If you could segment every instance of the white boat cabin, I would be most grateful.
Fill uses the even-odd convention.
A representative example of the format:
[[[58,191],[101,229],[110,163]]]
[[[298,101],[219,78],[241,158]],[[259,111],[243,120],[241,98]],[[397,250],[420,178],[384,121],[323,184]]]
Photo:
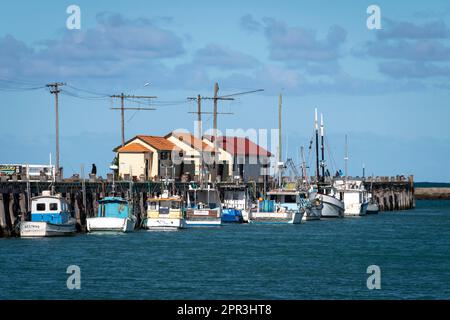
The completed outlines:
[[[48,191],[44,191],[41,196],[36,197],[32,198],[31,222],[46,222],[56,224],[64,224],[68,222],[71,217],[71,213],[69,209],[69,206],[65,200],[59,195],[53,195]]]

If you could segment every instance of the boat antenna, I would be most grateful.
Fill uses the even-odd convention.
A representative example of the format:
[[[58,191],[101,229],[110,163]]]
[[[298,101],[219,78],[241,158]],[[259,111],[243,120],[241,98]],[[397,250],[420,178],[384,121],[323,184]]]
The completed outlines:
[[[348,138],[346,133],[345,138],[345,155],[344,159],[345,163],[345,177],[344,182],[345,182],[344,186],[346,187],[346,185],[348,177],[348,144]]]
[[[278,115],[279,117],[278,122],[279,130],[278,135],[279,133],[278,150],[278,169],[279,179],[278,184],[279,182],[279,188],[283,187],[282,186],[282,171],[283,167],[282,158],[282,94],[279,95],[278,108]]]
[[[52,163],[52,155],[50,152],[49,157],[49,159],[50,169],[52,173],[52,179],[50,188],[51,194],[52,195],[56,194],[55,193],[55,187],[54,185],[56,181],[56,170],[53,170]]]
[[[112,189],[112,196],[115,196],[115,170],[119,169],[117,165],[111,165],[110,168],[113,172]]]

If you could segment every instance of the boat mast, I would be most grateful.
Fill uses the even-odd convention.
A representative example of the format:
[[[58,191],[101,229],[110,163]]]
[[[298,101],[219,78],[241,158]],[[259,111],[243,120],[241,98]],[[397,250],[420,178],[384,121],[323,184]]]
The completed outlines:
[[[316,156],[316,180],[318,185],[320,180],[319,163],[319,144],[318,140],[319,138],[318,117],[317,108],[315,108],[315,138]]]
[[[282,161],[282,95],[281,94],[279,95],[278,112],[279,119],[278,120],[279,132],[278,151],[278,164],[279,184],[279,188],[283,187],[282,186],[282,166],[283,168]]]
[[[320,127],[321,143],[321,164],[322,174],[321,181],[324,182],[325,182],[325,168],[324,149],[324,128],[323,115],[321,112],[321,117],[320,121],[321,121]]]
[[[348,175],[348,142],[347,133],[345,136],[345,155],[344,159],[345,163],[345,170],[344,187],[346,188],[347,181]]]
[[[305,147],[301,146],[301,150],[302,168],[302,184],[305,183],[307,187],[309,186],[308,177],[306,167],[306,163],[304,153],[304,148]]]

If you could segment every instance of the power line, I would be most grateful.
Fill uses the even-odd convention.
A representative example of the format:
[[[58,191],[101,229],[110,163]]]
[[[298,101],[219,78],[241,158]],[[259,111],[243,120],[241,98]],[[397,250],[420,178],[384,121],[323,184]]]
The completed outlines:
[[[125,114],[125,110],[135,110],[138,108],[127,107],[126,109],[124,105],[124,100],[127,99],[151,99],[158,98],[155,96],[146,96],[126,95],[122,93],[119,95],[110,95],[110,98],[119,98],[121,101],[121,107],[119,108],[110,108],[113,110],[121,110],[121,132],[122,148],[125,144],[125,119],[124,121]],[[140,110],[156,110],[153,108],[140,108]]]

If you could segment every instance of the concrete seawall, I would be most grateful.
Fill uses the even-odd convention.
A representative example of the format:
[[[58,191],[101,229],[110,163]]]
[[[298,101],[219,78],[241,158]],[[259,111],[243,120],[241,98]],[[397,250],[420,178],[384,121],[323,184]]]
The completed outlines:
[[[429,188],[415,188],[415,198],[418,200],[446,200],[444,199],[450,200],[450,188],[443,188],[439,187],[435,188],[436,187],[433,187]]]

